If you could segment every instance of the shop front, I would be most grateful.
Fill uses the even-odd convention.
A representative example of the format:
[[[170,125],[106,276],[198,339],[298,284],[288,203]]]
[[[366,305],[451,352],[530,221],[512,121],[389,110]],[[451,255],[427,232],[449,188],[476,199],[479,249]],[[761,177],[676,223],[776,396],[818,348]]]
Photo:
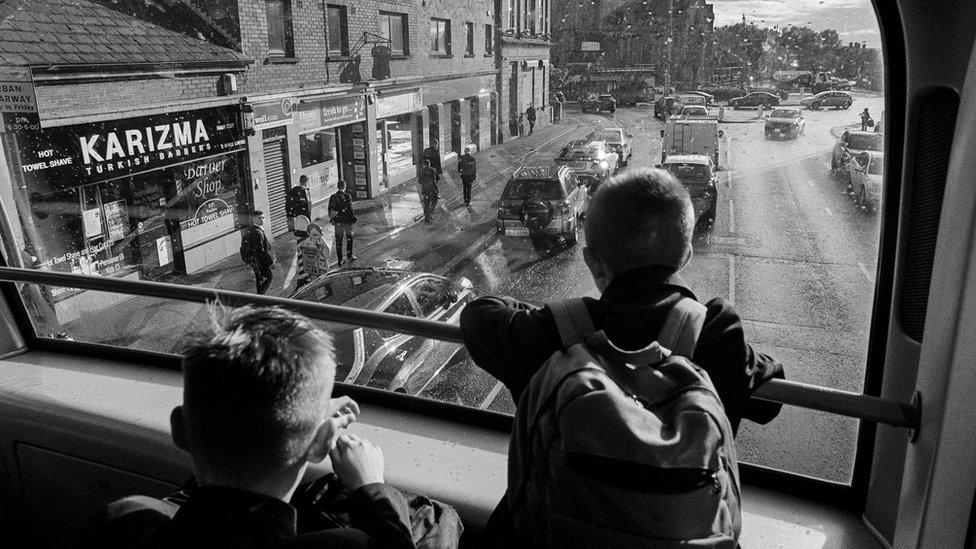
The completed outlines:
[[[195,273],[234,254],[239,246],[237,212],[249,209],[244,135],[241,129],[239,106],[228,106],[66,126],[52,127],[31,134],[18,136],[14,196],[25,238],[24,246],[38,259],[33,267],[94,275],[119,276],[156,280],[174,272]],[[59,287],[52,292],[57,301],[79,292]]]
[[[368,180],[365,102],[362,95],[357,95],[314,101],[303,101],[297,112],[297,128],[300,157],[300,174],[308,177],[313,213],[312,218],[323,217],[326,213],[328,199],[337,189],[337,181],[342,178],[347,184],[347,190],[356,198],[371,198]]]
[[[381,190],[389,189],[417,177],[417,162],[424,147],[422,142],[423,106],[422,94],[418,89],[403,92],[378,95],[376,102],[376,158]]]

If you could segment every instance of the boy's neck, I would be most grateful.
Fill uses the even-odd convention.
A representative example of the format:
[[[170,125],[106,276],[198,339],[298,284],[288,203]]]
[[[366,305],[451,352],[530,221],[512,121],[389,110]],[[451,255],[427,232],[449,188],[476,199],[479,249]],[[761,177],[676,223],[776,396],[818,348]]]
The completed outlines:
[[[200,484],[239,489],[261,494],[284,501],[289,502],[305,472],[307,464],[300,467],[278,472],[277,474],[270,474],[260,479],[242,479],[235,475],[228,475],[214,474],[198,470],[196,475]]]

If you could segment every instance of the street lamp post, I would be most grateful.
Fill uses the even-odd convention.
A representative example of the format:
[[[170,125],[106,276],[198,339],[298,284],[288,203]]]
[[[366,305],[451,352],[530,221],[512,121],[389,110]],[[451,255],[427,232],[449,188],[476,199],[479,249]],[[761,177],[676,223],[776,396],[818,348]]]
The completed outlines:
[[[673,12],[674,4],[674,0],[669,0],[668,19],[667,52],[667,60],[665,70],[665,87],[666,91],[669,91],[671,87],[672,51],[673,47],[674,23]]]

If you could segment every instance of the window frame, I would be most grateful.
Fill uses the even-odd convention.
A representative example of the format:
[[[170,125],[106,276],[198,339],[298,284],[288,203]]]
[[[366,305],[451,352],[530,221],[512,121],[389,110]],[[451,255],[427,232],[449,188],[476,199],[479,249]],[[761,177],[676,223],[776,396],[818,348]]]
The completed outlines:
[[[493,24],[484,24],[485,36],[485,56],[494,56],[494,43]]]
[[[450,57],[452,54],[451,33],[452,35],[451,24],[451,20],[449,19],[430,17],[430,40],[429,44],[431,57]],[[443,42],[441,45],[440,38],[443,35]],[[443,32],[440,30],[443,25]],[[443,47],[442,50],[437,48]]]
[[[335,4],[326,4],[325,14],[326,22],[326,49],[328,58],[345,57],[349,57],[349,45],[348,22],[347,6]],[[330,23],[332,19],[333,10],[335,10],[339,18],[338,22],[340,35],[338,39],[340,43],[338,49],[333,49],[332,44],[333,38]]]
[[[293,22],[291,0],[265,0],[265,14],[267,29],[267,40],[268,56],[278,58],[289,58],[294,57],[294,39]],[[276,5],[280,6],[281,14],[281,25],[282,39],[281,50],[274,46],[278,44],[272,44],[272,18],[268,7],[272,5]]]
[[[404,13],[381,10],[377,13],[380,21],[380,35],[390,40],[390,45],[391,55],[397,57],[404,57],[410,55],[409,38],[409,14]],[[401,38],[402,42],[398,50],[392,31],[394,18],[399,20]],[[385,17],[386,27],[385,31],[388,35],[384,35],[383,22]]]
[[[474,42],[475,26],[474,22],[469,21],[464,23],[466,36],[465,39],[465,57],[474,57]]]

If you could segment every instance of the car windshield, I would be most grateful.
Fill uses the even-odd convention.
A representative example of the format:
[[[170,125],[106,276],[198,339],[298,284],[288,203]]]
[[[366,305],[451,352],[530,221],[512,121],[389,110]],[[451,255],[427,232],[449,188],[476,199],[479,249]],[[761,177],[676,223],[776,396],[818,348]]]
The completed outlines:
[[[881,134],[851,134],[849,139],[848,146],[853,149],[862,150],[869,150],[878,151],[882,150],[883,144],[883,140]]]
[[[799,112],[795,110],[776,109],[770,114],[770,118],[794,118],[799,116]]]
[[[663,166],[663,167],[682,181],[702,181],[708,179],[710,175],[708,167],[700,164],[684,163],[670,163]]]
[[[554,180],[511,180],[503,193],[503,198],[511,200],[521,200],[533,198],[548,200],[558,200],[563,198],[562,188],[558,181]]]
[[[621,134],[619,130],[603,130],[605,131],[594,132],[589,135],[592,139],[611,142],[621,142]]]

